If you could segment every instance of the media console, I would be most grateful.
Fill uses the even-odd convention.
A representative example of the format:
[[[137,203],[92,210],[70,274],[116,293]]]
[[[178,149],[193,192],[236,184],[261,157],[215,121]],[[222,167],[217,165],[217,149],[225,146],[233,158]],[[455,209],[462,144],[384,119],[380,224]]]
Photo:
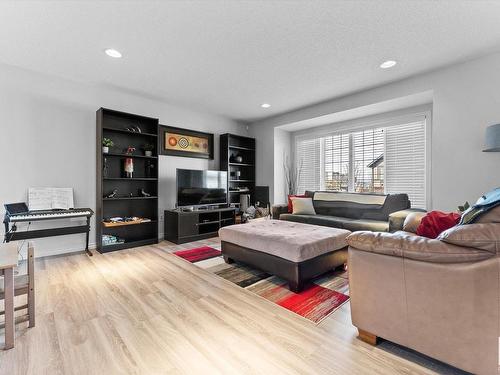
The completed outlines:
[[[225,226],[235,224],[235,208],[219,208],[215,209],[208,209],[189,211],[182,211],[178,209],[174,210],[166,210],[164,213],[165,222],[164,227],[164,238],[165,240],[179,244],[217,236],[219,229]]]

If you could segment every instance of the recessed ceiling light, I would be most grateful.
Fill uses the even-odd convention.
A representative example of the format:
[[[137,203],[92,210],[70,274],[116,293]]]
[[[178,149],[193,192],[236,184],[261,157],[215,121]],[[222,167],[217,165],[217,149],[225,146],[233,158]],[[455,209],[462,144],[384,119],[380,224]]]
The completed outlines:
[[[122,54],[118,51],[114,49],[106,49],[104,52],[109,56],[115,58],[121,58],[122,56]]]
[[[384,62],[380,65],[380,68],[385,69],[393,67],[397,64],[397,62],[393,60],[388,60]]]
[[[269,108],[272,106],[270,104],[266,103],[265,103],[260,106],[263,108]]]

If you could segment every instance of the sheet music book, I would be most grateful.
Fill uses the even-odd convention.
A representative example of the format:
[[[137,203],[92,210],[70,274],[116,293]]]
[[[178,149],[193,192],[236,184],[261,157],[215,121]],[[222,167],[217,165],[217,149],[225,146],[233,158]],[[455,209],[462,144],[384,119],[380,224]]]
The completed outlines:
[[[67,209],[74,208],[73,188],[29,188],[28,197],[28,206],[30,211],[39,210],[62,209]]]

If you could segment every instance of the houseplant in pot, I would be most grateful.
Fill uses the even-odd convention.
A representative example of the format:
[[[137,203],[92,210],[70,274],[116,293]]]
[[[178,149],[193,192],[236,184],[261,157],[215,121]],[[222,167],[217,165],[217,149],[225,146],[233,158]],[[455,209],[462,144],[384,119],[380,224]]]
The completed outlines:
[[[108,138],[103,138],[102,144],[103,148],[103,153],[107,153],[109,152],[109,148],[114,146],[114,144],[112,140]]]
[[[151,157],[153,152],[155,148],[156,147],[152,144],[144,144],[142,148],[144,151],[145,156]]]

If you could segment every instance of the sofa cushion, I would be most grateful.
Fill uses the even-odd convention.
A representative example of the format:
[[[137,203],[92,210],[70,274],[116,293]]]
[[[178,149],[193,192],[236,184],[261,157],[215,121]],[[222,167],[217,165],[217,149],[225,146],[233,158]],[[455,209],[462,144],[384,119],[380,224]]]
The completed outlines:
[[[419,226],[422,219],[426,214],[426,212],[412,212],[408,214],[404,220],[403,227],[403,231],[414,233],[416,233],[418,226]]]
[[[410,203],[407,194],[391,194],[387,195],[379,194],[354,193],[340,192],[321,192],[323,191],[314,192],[306,191],[305,195],[314,197],[313,203],[317,214],[359,219],[377,220],[384,221],[388,220],[389,214],[393,212],[410,208]]]
[[[389,222],[385,221],[374,220],[364,219],[359,219],[357,220],[351,220],[343,222],[343,228],[347,229],[351,231],[359,231],[366,230],[378,232],[389,232]]]
[[[500,223],[500,206],[496,206],[480,216],[473,222],[475,223]]]
[[[343,228],[343,223],[352,219],[336,217],[332,216],[324,215],[307,215],[285,214],[281,214],[279,218],[282,220],[309,224],[318,225],[337,228]]]
[[[459,225],[451,228],[441,233],[436,239],[449,243],[460,246],[486,250],[494,254],[500,253],[499,249],[500,245],[500,223],[486,223],[482,224],[477,224]]]
[[[386,199],[385,195],[338,192],[325,192],[319,191],[314,193],[313,197],[315,210],[317,214],[327,215],[357,219],[362,218],[363,215],[370,211],[376,211],[381,210]]]
[[[288,213],[292,213],[293,211],[292,198],[304,198],[308,197],[308,196],[304,194],[302,195],[296,195],[290,194],[292,195],[288,195]]]
[[[292,197],[291,200],[292,200],[293,214],[295,215],[299,214],[306,215],[315,215],[316,213],[311,198],[297,197]]]
[[[309,224],[326,226],[346,229],[351,231],[362,230],[382,231],[387,232],[389,228],[389,222],[370,220],[354,219],[342,217],[325,215],[303,215],[281,214],[279,219],[290,221],[305,223]]]
[[[363,219],[382,220],[387,221],[391,213],[411,208],[411,204],[407,194],[388,194],[386,199],[381,209],[375,210],[368,210],[363,213],[362,217]]]
[[[366,231],[361,231],[351,234],[347,239],[349,246],[359,250],[385,255],[396,256],[421,261],[435,263],[459,263],[481,261],[495,256],[490,252],[473,248],[458,246],[435,239],[431,239],[406,232],[400,231],[393,233],[372,232]]]

